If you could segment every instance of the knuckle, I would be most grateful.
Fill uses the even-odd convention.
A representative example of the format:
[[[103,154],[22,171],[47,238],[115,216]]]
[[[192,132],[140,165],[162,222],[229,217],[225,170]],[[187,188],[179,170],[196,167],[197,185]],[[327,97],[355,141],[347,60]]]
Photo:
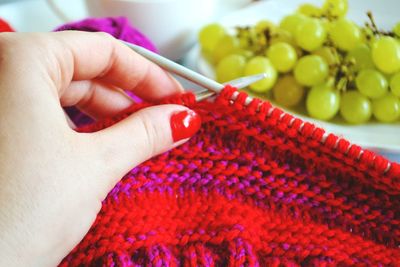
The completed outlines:
[[[110,34],[106,32],[96,32],[92,33],[95,34],[101,38],[107,39],[111,40],[109,39],[114,39],[114,37]]]

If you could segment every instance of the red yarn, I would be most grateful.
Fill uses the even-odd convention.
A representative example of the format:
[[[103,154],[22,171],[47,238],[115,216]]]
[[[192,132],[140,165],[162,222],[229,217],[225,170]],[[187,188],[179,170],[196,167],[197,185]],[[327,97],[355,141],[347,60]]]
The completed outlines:
[[[4,20],[0,18],[0,32],[12,32],[16,31],[9,25],[9,23]]]
[[[195,101],[192,93],[169,99],[164,102],[184,104],[201,115],[203,123],[202,129],[187,143],[142,164],[127,174],[108,195],[94,224],[80,244],[64,260],[60,266],[352,266],[398,266],[400,262],[400,174],[398,165],[331,134],[327,135],[323,130],[283,112],[267,103],[256,100],[246,106],[244,92],[234,101],[230,101],[235,89],[226,87],[213,103]],[[149,104],[144,103],[132,107],[119,116],[82,128],[81,132],[91,132],[107,127]]]

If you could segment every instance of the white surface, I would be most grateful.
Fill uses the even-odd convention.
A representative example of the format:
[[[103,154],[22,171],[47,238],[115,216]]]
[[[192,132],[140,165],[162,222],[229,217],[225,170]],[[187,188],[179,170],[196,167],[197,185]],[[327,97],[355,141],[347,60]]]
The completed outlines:
[[[354,143],[386,155],[392,159],[400,162],[400,122],[393,124],[384,124],[372,122],[368,124],[355,126],[347,125],[343,125],[314,120],[310,118],[296,114],[296,116],[314,123],[328,131],[344,137]],[[226,26],[246,25],[253,24],[261,19],[267,19],[278,23],[282,17],[293,12],[304,0],[271,0],[252,5],[223,18],[219,21]],[[380,1],[372,0],[349,0],[350,4],[349,17],[358,23],[362,23],[366,21],[366,11],[372,10],[378,25],[383,28],[391,28],[395,22],[399,21],[398,12],[400,9],[400,2],[397,0],[384,0]],[[214,75],[212,67],[202,58],[197,46],[190,51],[190,56],[187,60],[189,65],[206,76],[213,77]],[[306,1],[321,5],[320,4],[324,1],[312,0]]]
[[[11,25],[18,31],[28,32],[37,31],[50,31],[63,23],[50,9],[44,0],[31,0],[29,1],[24,1],[0,5],[0,16],[10,22]],[[73,0],[71,1],[64,1],[66,13],[71,14],[71,19],[75,20],[86,17],[87,13],[82,0]]]
[[[192,44],[196,37],[196,30],[210,19],[214,12],[214,0],[155,0],[151,1],[135,0],[128,1],[120,0],[108,1],[110,0],[86,0],[88,8],[89,14],[96,17],[113,16],[124,16],[128,17],[132,24],[146,34],[155,44],[158,48],[161,54],[173,60],[181,59],[181,55],[187,52]]]
[[[126,16],[130,18],[132,24],[148,36],[157,46],[162,54],[174,60],[180,59],[191,47],[195,41],[198,28],[203,24],[231,11],[241,7],[251,0],[167,0],[145,1],[122,1],[118,0],[114,1],[105,0],[52,0],[69,20],[77,20],[87,17],[89,14],[86,7],[86,1],[91,5],[90,14],[94,16]],[[29,32],[34,31],[50,31],[68,21],[63,21],[54,14],[45,0],[32,0],[26,1],[14,2],[0,5],[0,17],[4,18],[8,21],[19,31]]]

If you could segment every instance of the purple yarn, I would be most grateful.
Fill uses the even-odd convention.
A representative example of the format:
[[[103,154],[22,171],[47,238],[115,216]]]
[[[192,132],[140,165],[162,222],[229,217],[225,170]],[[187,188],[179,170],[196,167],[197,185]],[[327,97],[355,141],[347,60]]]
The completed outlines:
[[[63,25],[55,29],[55,31],[76,30],[91,32],[105,32],[110,34],[116,38],[127,42],[141,46],[153,52],[157,52],[157,49],[153,43],[143,34],[138,30],[131,26],[127,18],[125,17],[107,17],[105,18],[89,18]],[[70,118],[77,126],[81,126],[93,122],[93,119],[83,113],[74,107],[67,107],[65,109]],[[135,102],[140,102],[139,98],[130,92],[126,91],[127,94],[133,98]]]
[[[127,18],[125,17],[108,17],[104,18],[89,18],[79,21],[66,24],[59,27],[54,31],[76,30],[92,32],[105,32],[110,34],[116,38],[125,41],[141,46],[153,52],[157,52],[157,49],[153,43],[143,34],[138,30],[131,26]]]

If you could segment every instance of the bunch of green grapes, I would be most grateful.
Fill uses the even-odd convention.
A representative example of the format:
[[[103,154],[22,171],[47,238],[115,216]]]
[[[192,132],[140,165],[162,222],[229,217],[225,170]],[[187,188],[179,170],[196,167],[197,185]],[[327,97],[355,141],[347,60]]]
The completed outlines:
[[[400,119],[400,22],[388,33],[377,28],[371,13],[367,13],[369,20],[362,28],[346,17],[348,9],[348,0],[326,0],[321,7],[305,3],[293,13],[285,17],[277,24],[264,19],[254,25],[232,29],[228,29],[217,23],[207,25],[200,30],[199,39],[203,54],[215,68],[216,77],[219,82],[225,82],[244,76],[261,73],[267,74],[264,79],[249,86],[248,90],[273,100],[283,107],[306,111],[309,116],[322,120],[330,120],[338,116],[352,124],[366,123],[373,118],[382,122],[394,122]]]

